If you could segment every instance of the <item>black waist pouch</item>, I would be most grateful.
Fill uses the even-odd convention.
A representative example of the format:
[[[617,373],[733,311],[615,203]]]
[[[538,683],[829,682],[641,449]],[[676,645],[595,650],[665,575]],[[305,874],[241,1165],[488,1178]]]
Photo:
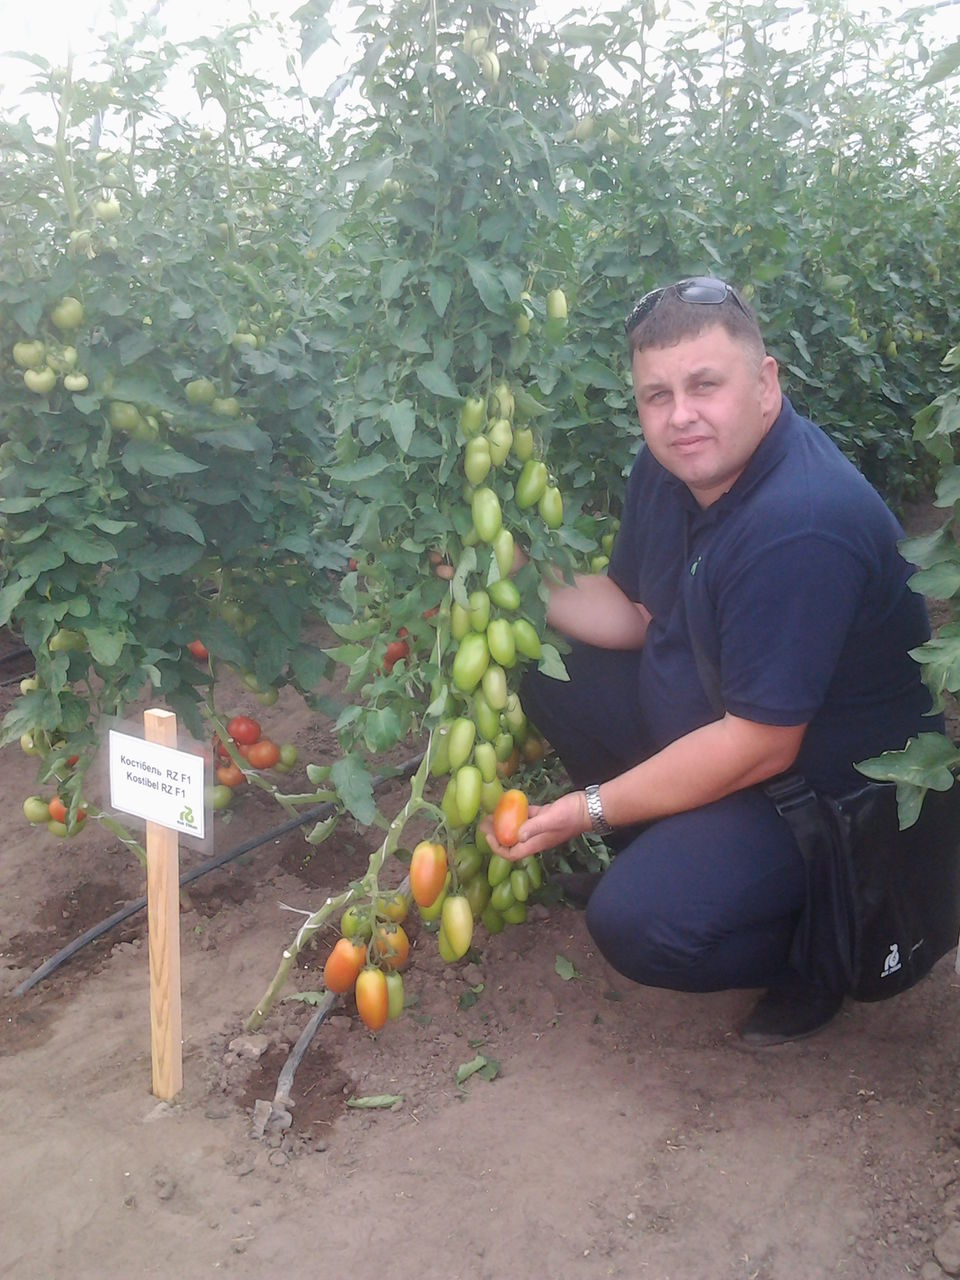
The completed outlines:
[[[867,1001],[883,1000],[909,988],[958,942],[960,931],[960,786],[945,792],[927,792],[917,823],[903,831],[899,830],[895,785],[872,783],[837,799],[816,794],[799,775],[789,774],[766,783],[764,789],[790,826],[804,859],[807,885],[806,904],[797,923],[790,958],[791,966],[818,985]]]

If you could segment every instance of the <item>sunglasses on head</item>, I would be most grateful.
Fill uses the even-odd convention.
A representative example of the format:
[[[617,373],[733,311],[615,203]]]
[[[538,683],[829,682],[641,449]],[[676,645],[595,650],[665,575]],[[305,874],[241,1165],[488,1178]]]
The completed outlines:
[[[692,277],[652,290],[641,297],[625,319],[625,331],[628,336],[649,315],[653,312],[665,295],[672,292],[683,302],[701,305],[720,305],[730,296],[744,315],[748,314],[735,289],[721,279],[712,277]]]

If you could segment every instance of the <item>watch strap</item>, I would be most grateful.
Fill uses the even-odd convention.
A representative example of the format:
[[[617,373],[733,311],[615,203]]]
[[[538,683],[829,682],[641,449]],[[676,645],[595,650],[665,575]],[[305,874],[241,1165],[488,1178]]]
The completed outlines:
[[[598,784],[590,784],[585,787],[586,804],[593,831],[600,835],[607,835],[613,832],[613,827],[605,820]]]

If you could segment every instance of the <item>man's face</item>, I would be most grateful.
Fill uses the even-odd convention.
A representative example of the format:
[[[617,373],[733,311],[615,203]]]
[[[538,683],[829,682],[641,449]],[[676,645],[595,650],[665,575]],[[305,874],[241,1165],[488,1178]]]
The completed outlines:
[[[709,506],[734,484],[778,415],[782,403],[776,361],[767,355],[762,360],[732,338],[721,325],[712,325],[695,337],[670,347],[646,349],[634,354],[632,369],[637,412],[646,442],[657,461],[688,486],[702,508]]]

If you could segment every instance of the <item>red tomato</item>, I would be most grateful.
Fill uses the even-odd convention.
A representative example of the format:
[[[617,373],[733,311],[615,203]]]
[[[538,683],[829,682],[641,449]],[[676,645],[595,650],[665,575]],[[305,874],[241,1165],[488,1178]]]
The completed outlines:
[[[405,965],[409,954],[410,945],[406,932],[400,924],[378,922],[374,935],[374,946],[381,965],[388,971],[400,969]]]
[[[65,824],[68,811],[67,807],[59,796],[55,796],[49,803],[48,808],[50,818],[55,821]],[[81,808],[77,811],[76,820],[78,824],[86,819],[86,810]]]
[[[441,844],[424,841],[418,844],[413,851],[409,870],[410,888],[413,897],[420,908],[429,908],[434,904],[442,891],[444,886],[448,870],[446,849]]]
[[[259,770],[273,768],[280,759],[280,749],[278,745],[268,738],[263,738],[246,748],[246,756],[251,766]]]
[[[224,744],[221,740],[218,735],[214,735],[213,742],[215,757],[219,760],[229,763],[231,758],[229,752]]]
[[[366,942],[340,937],[327,959],[324,967],[323,976],[326,989],[336,994],[344,994],[352,989],[366,960]]]
[[[227,730],[232,739],[239,744],[251,745],[260,739],[261,729],[258,722],[249,717],[241,715],[232,718],[227,725]]]
[[[493,816],[494,833],[498,842],[505,847],[510,847],[516,844],[519,838],[519,830],[528,815],[528,800],[523,792],[516,789],[505,791],[498,803]]]
[[[189,651],[197,660],[204,661],[209,658],[209,651],[205,645],[199,640],[194,640],[188,643],[187,647]]]
[[[366,1026],[373,1031],[378,1031],[386,1024],[389,1010],[389,997],[385,973],[376,967],[368,966],[362,970],[356,980],[355,994],[359,1015]]]
[[[387,645],[383,667],[383,672],[388,675],[392,673],[393,668],[397,662],[408,657],[410,652],[408,642],[404,639],[399,639]]]

